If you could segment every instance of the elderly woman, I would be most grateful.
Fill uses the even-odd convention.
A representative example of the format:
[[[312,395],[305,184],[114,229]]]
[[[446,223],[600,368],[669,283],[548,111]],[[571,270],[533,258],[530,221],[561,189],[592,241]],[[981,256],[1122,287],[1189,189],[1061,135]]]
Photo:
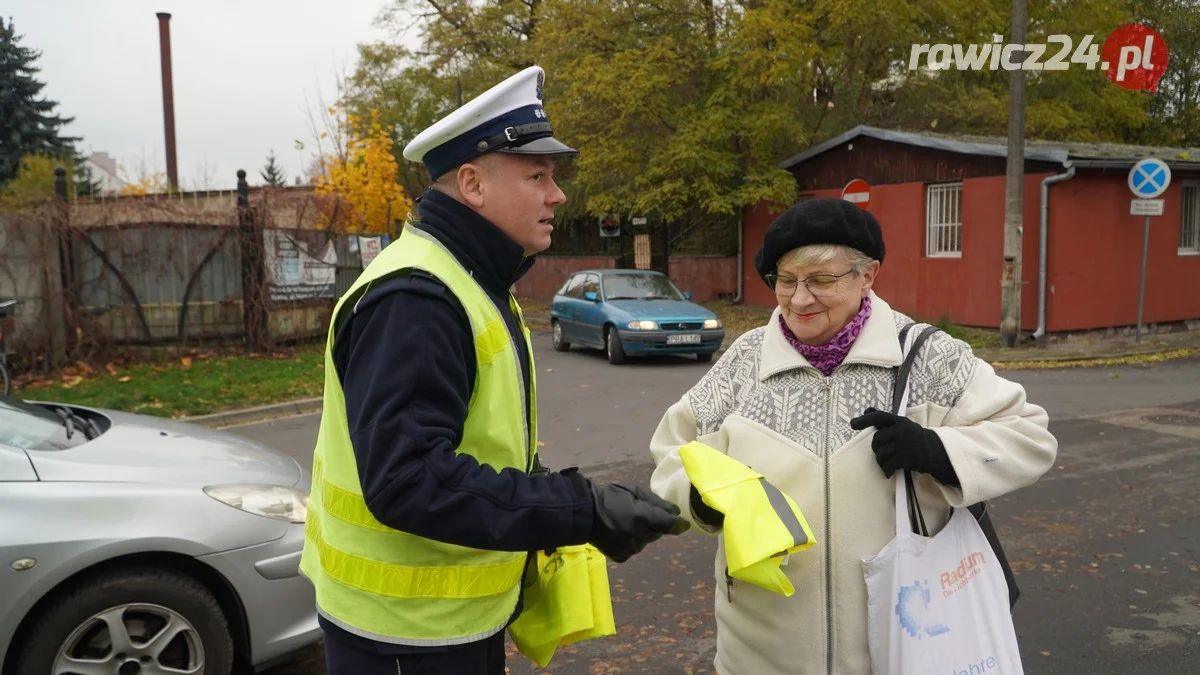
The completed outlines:
[[[907,417],[890,415],[891,391],[902,354],[898,331],[913,319],[893,310],[872,290],[885,254],[880,224],[865,210],[839,199],[816,199],[798,203],[770,225],[754,265],[779,302],[767,325],[742,334],[710,371],[666,412],[650,443],[656,469],[650,482],[654,492],[675,504],[702,531],[720,534],[724,516],[706,504],[690,482],[678,449],[697,440],[752,468],[797,503],[815,536],[816,545],[792,555],[782,568],[796,591],[789,597],[729,578],[725,571],[724,538],[719,538],[716,559],[717,672],[723,675],[870,674],[863,559],[878,554],[895,535],[895,472],[909,468],[930,535],[944,527],[952,507],[966,507],[1032,484],[1054,464],[1058,447],[1043,409],[1028,402],[1022,386],[1002,378],[965,343],[938,331],[923,344],[911,372]]]

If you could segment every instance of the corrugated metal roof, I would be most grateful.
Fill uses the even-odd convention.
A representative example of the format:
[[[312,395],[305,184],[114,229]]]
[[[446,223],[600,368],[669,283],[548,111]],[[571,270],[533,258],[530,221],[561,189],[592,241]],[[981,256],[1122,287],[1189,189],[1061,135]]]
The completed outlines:
[[[1082,143],[1027,140],[1025,144],[1025,159],[1061,163],[1069,161],[1081,168],[1127,168],[1146,156],[1162,158],[1171,168],[1200,170],[1200,148],[1179,148],[1108,143]],[[859,137],[864,137],[950,152],[982,156],[1007,157],[1007,138],[979,135],[900,131],[860,125],[834,138],[806,150],[782,162],[779,167],[788,169],[826,151]]]

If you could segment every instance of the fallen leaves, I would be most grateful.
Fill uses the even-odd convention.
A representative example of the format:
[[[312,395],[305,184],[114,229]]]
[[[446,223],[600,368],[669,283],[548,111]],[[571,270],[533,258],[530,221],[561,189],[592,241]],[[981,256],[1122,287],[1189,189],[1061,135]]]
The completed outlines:
[[[1090,358],[1083,357],[1072,359],[1050,360],[1012,361],[995,361],[990,363],[996,370],[1007,369],[1046,369],[1094,367],[1099,366],[1134,365],[1157,363],[1191,357],[1200,355],[1200,349],[1194,348],[1183,348],[1154,353]]]

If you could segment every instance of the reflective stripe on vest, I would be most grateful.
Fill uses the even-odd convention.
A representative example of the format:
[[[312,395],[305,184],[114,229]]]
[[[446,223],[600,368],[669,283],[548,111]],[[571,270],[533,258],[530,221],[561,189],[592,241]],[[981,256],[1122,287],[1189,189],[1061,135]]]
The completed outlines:
[[[471,276],[438,241],[420,230],[409,228],[378,255],[335,306],[326,345],[324,405],[314,458],[312,484],[301,572],[313,582],[321,615],[351,632],[377,641],[416,645],[459,644],[484,638],[502,630],[516,607],[526,553],[482,550],[432,540],[390,528],[376,520],[363,499],[346,417],[345,400],[332,358],[333,335],[343,308],[348,312],[371,284],[399,271],[422,269],[445,283],[466,310],[472,328],[477,364],[469,411],[457,453],[467,454],[498,472],[508,467],[528,471],[533,465],[537,439],[536,407],[530,402],[528,419],[525,410],[526,391],[517,350],[498,308]],[[525,337],[531,366],[534,358],[519,306],[510,295],[510,306]],[[531,401],[536,401],[536,382],[530,379]]]

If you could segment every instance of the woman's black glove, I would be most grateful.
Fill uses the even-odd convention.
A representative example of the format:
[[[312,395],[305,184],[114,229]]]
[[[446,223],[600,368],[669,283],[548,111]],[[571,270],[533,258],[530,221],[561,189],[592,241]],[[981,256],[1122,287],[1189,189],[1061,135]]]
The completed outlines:
[[[717,528],[723,528],[724,514],[705,503],[700,493],[694,486],[690,486],[690,505],[694,516],[701,522],[706,525]]]
[[[956,473],[939,436],[933,431],[925,428],[910,419],[867,407],[863,415],[851,420],[851,428],[857,431],[874,426],[877,430],[871,442],[878,463],[886,476],[890,478],[897,470],[905,469],[927,474],[946,485],[961,487]]]

